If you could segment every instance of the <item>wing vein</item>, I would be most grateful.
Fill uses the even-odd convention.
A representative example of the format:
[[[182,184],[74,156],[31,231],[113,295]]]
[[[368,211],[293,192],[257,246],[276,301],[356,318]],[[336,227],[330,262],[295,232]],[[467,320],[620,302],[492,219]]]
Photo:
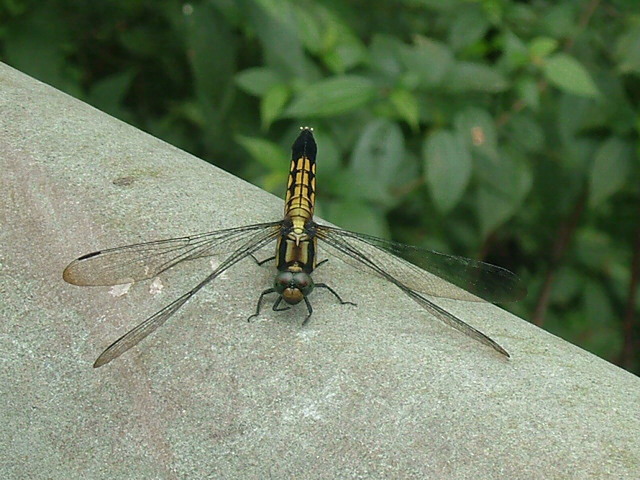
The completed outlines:
[[[279,232],[279,224],[270,224],[262,231],[251,237],[242,247],[235,251],[228,257],[211,273],[195,287],[123,335],[104,350],[94,363],[95,368],[105,365],[136,345],[162,325],[183,305],[202,288],[234,264],[273,241]]]
[[[510,356],[507,351],[496,342],[486,335],[455,316],[441,307],[432,302],[384,270],[371,259],[364,255],[360,250],[353,246],[346,240],[330,234],[324,234],[319,231],[317,236],[327,244],[361,263],[398,287],[408,296],[441,321],[471,338],[476,340],[494,349],[507,357]]]

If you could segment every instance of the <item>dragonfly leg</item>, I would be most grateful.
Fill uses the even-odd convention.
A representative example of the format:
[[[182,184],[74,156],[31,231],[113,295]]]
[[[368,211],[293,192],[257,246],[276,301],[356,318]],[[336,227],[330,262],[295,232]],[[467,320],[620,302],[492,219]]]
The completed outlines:
[[[331,292],[339,301],[343,305],[347,304],[355,306],[357,306],[357,304],[353,302],[345,301],[329,286],[324,283],[316,283],[315,286],[316,287],[324,288]]]
[[[317,268],[327,262],[328,262],[329,259],[325,259],[316,264],[315,268]]]
[[[259,260],[252,254],[249,255],[254,259],[254,260],[258,266],[261,266],[266,263],[272,260],[275,260],[276,257],[274,256],[269,257],[263,260]]]
[[[291,308],[290,306],[287,306],[283,308],[278,308],[283,299],[283,297],[281,296],[279,296],[272,308],[275,311],[283,311],[287,310]]]
[[[309,321],[313,312],[313,310],[310,302],[306,296],[305,295],[304,300],[308,310],[308,314],[304,321],[302,322],[302,326],[305,326]]]
[[[247,322],[250,322],[252,318],[256,317],[259,315],[261,308],[262,303],[265,296],[276,291],[274,288],[270,288],[263,291],[260,296],[257,305],[256,312],[247,318]]]

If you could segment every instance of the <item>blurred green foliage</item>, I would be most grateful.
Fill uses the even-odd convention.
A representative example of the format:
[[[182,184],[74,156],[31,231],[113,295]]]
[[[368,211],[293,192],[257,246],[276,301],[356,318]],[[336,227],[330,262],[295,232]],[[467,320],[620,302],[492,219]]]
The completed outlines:
[[[640,224],[638,141],[640,86],[640,5],[634,0],[603,1],[429,0],[216,0],[187,3],[169,1],[117,0],[104,2],[0,0],[0,54],[3,61],[279,195],[283,194],[289,147],[300,125],[314,125],[319,145],[319,214],[343,227],[493,262],[517,271],[530,286],[527,300],[509,308],[551,331],[633,371],[640,372],[638,320]]]

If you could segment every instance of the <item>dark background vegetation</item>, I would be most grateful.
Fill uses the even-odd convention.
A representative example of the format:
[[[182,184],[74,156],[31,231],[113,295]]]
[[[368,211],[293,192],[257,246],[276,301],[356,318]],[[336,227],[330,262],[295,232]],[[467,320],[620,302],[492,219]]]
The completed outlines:
[[[52,1],[0,0],[0,60],[281,196],[291,143],[300,124],[314,125],[319,145],[319,215],[344,227],[452,253],[483,259],[517,271],[529,287],[528,299],[507,308],[554,333],[636,373],[640,372],[638,314],[640,255],[640,170],[638,152],[640,84],[640,7],[637,1],[394,0],[229,0],[183,3],[166,0]]]

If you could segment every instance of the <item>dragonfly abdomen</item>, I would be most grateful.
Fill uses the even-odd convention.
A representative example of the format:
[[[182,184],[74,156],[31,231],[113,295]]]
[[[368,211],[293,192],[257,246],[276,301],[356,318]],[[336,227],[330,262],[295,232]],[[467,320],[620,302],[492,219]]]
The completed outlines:
[[[294,222],[294,226],[302,228],[305,222],[312,219],[314,210],[316,183],[316,158],[317,148],[310,128],[304,127],[301,133],[292,147],[292,156],[285,200],[285,217],[291,218]]]
[[[311,273],[315,267],[316,240],[314,235],[310,235],[307,226],[312,223],[315,202],[316,174],[316,161],[317,147],[312,133],[312,129],[308,127],[302,127],[301,132],[292,147],[292,156],[285,200],[285,218],[282,231],[278,243],[276,255],[276,264],[279,271],[302,272]]]

